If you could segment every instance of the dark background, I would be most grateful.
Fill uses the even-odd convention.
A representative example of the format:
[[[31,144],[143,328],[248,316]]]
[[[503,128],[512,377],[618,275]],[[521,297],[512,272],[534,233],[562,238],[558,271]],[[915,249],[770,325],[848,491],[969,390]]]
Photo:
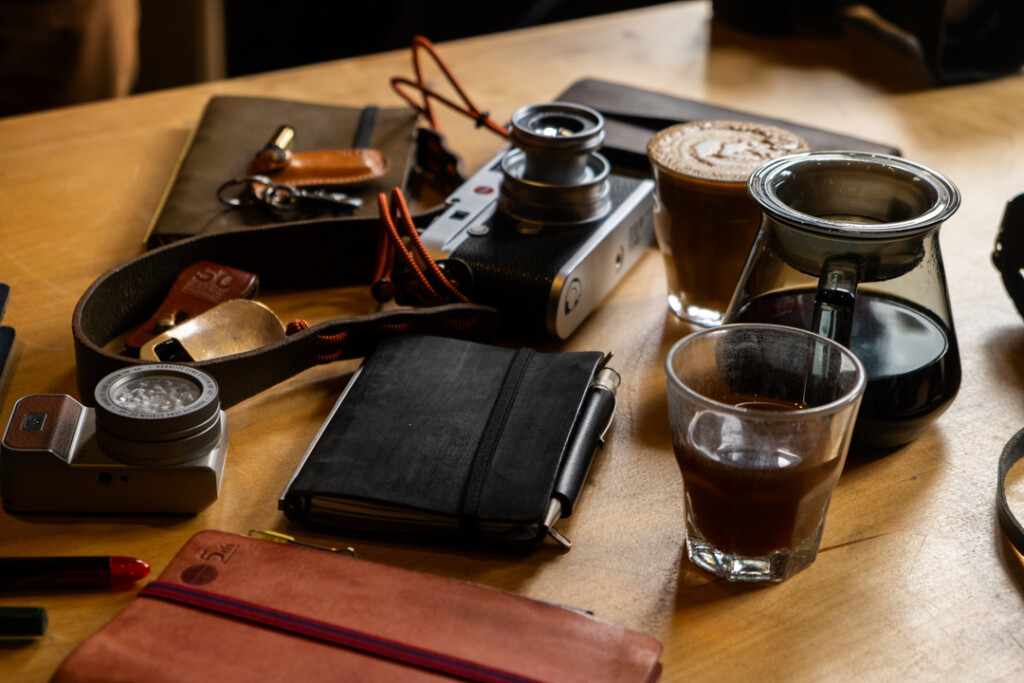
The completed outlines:
[[[543,0],[531,2],[503,2],[472,0],[368,0],[364,2],[287,3],[295,10],[285,13],[280,11],[281,3],[267,0],[224,0],[228,75],[232,76],[407,47],[415,35],[422,35],[435,42],[490,33],[655,4],[649,0]]]
[[[653,0],[542,0],[501,2],[473,0],[393,0],[339,1],[223,0],[219,3],[208,0],[141,0],[141,41],[140,70],[136,91],[152,90],[218,78],[238,76],[408,47],[414,35],[422,35],[435,42],[498,32],[656,4]]]

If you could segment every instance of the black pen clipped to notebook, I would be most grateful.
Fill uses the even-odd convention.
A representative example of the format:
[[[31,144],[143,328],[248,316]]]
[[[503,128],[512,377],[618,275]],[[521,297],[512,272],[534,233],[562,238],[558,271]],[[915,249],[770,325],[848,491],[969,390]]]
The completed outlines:
[[[613,421],[616,399],[616,392],[621,382],[619,373],[607,365],[612,355],[609,351],[602,360],[602,367],[596,374],[588,389],[561,466],[544,522],[548,534],[566,549],[571,548],[571,541],[553,527],[559,519],[570,515],[586,479],[595,454],[603,445],[604,436]]]

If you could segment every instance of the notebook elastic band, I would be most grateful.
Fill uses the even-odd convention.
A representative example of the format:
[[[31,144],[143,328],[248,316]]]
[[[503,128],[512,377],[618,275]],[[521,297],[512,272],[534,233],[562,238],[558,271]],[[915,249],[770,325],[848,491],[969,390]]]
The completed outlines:
[[[537,683],[536,679],[528,678],[473,662],[318,620],[221,595],[193,587],[158,581],[149,584],[139,592],[141,596],[161,599],[190,606],[290,633],[295,634],[426,669],[473,681],[488,683]]]

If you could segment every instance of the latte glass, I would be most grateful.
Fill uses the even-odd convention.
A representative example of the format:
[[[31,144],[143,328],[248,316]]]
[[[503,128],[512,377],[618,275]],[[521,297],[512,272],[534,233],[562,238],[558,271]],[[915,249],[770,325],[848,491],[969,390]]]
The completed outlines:
[[[728,305],[761,221],[761,211],[747,195],[747,181],[752,171],[771,159],[808,149],[807,144],[795,134],[767,124],[738,121],[704,121],[675,125],[656,134],[647,148],[656,184],[654,217],[657,240],[665,262],[669,308],[683,320],[703,326],[719,324]]]

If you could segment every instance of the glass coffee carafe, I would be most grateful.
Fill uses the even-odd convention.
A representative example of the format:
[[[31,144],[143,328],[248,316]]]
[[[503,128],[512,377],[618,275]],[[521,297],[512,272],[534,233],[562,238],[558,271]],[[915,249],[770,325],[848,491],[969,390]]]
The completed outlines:
[[[868,381],[854,432],[854,445],[872,448],[889,448],[905,444],[920,435],[952,403],[961,382],[961,368],[938,239],[938,228],[959,206],[959,191],[943,176],[915,163],[894,156],[848,152],[812,152],[784,157],[767,163],[752,174],[747,190],[763,212],[763,222],[723,322],[769,322],[812,330],[848,346],[865,365]]]

